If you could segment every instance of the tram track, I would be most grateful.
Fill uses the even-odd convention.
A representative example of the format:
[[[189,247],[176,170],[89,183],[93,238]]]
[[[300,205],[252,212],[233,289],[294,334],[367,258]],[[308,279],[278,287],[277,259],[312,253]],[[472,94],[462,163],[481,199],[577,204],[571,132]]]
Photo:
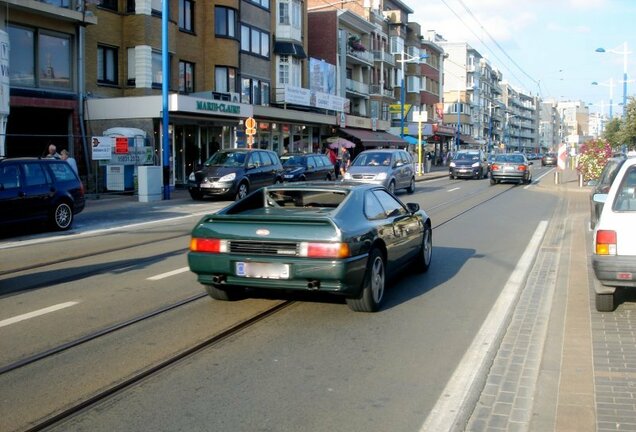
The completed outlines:
[[[296,300],[285,300],[229,327],[208,337],[192,346],[170,356],[164,360],[152,365],[128,377],[121,381],[105,387],[93,394],[83,399],[73,403],[61,410],[30,424],[26,431],[40,431],[52,426],[60,424],[86,409],[96,405],[114,395],[131,388],[142,381],[177,363],[184,358],[194,355],[223,341],[230,337],[239,333],[282,311],[296,302]],[[71,341],[19,360],[0,368],[0,376],[51,357],[107,335],[151,319],[184,306],[202,298],[207,298],[206,294],[202,293],[159,308],[155,310],[93,332]],[[513,187],[494,190],[489,188],[470,196],[472,200],[478,200],[473,204],[462,208],[435,225],[434,228],[441,227],[515,188]],[[466,202],[468,198],[464,196],[436,205],[433,209],[455,205],[461,202]],[[138,245],[128,245],[121,248],[111,248],[100,253],[105,253],[128,249]],[[184,236],[180,235],[162,239],[168,240]],[[488,193],[488,197],[478,198],[483,194]],[[60,261],[67,262],[73,261],[68,258]],[[158,240],[146,242],[152,244]],[[176,252],[186,251],[180,249]]]

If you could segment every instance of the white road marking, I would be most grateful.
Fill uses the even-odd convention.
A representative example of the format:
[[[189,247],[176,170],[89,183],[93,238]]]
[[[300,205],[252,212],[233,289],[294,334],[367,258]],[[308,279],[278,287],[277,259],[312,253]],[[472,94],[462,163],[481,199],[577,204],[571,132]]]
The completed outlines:
[[[511,313],[516,302],[548,226],[548,222],[544,220],[540,222],[524,252],[498,298],[459,364],[421,428],[420,432],[434,431],[439,432],[455,430],[457,425],[467,419],[467,411],[475,400],[470,399],[479,396],[481,382],[478,378],[484,375],[490,365],[489,361],[499,348],[500,338],[503,334]]]
[[[73,306],[80,302],[72,301],[55,305],[17,316],[0,321],[0,327],[8,326],[9,325],[25,320],[53,312],[66,308]]]
[[[453,188],[449,190],[448,191],[448,192],[452,192],[458,190],[460,190],[460,187],[455,187],[457,188]]]
[[[147,280],[156,281],[182,273],[189,271],[189,267],[184,267],[168,272],[164,273],[150,277],[147,278]]]
[[[526,189],[539,182],[540,180],[554,170],[551,169],[549,170],[535,179],[533,178],[532,182],[524,187],[524,189]]]

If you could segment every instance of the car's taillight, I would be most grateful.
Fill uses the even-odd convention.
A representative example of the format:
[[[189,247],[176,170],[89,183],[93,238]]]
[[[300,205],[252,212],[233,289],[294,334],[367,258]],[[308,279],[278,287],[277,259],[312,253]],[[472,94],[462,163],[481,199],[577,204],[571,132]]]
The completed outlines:
[[[303,257],[316,258],[345,258],[350,256],[350,251],[348,243],[333,243],[311,242],[300,242],[300,248],[299,255]]]
[[[198,238],[192,238],[190,242],[190,251],[194,252],[215,253],[223,253],[227,252],[227,241],[218,239]]]
[[[500,166],[496,164],[494,164],[491,166],[491,170],[493,171],[497,171],[500,170]]]
[[[524,165],[520,165],[519,167],[518,165],[518,170],[520,171],[524,171],[528,168]]]
[[[598,230],[596,236],[596,255],[616,255],[616,247],[617,239],[616,232],[612,230]]]

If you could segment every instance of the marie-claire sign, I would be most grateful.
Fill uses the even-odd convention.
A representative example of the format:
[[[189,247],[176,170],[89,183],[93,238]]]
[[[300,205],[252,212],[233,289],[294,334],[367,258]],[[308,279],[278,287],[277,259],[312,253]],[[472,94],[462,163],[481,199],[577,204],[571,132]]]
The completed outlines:
[[[92,160],[111,160],[112,156],[112,150],[114,141],[114,137],[95,136],[91,138]]]

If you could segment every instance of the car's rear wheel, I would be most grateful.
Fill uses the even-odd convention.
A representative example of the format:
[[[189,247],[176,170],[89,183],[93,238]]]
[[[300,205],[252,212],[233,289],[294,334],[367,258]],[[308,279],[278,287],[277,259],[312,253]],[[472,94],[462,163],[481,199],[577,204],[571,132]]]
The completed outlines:
[[[421,250],[418,254],[417,258],[414,260],[413,265],[414,270],[421,273],[427,272],[430,266],[432,258],[432,231],[431,226],[427,225],[424,230]]]
[[[236,200],[239,200],[243,198],[247,195],[249,191],[249,187],[247,183],[245,182],[241,182],[238,187],[236,195]]]
[[[51,222],[54,228],[58,230],[67,230],[71,227],[73,220],[74,215],[71,206],[66,202],[60,202],[55,206],[51,215]]]
[[[374,312],[378,311],[384,294],[385,284],[385,262],[383,254],[379,249],[375,248],[370,253],[361,293],[360,298],[347,298],[346,301],[350,309],[357,312]]]
[[[616,309],[615,293],[596,293],[595,302],[596,308],[598,312],[612,312]]]
[[[411,194],[414,193],[415,189],[415,179],[413,178],[412,177],[408,188],[407,189],[407,193]]]
[[[244,289],[239,287],[223,288],[218,287],[214,285],[204,285],[207,292],[210,297],[216,300],[223,301],[235,301],[244,298],[245,293]]]

